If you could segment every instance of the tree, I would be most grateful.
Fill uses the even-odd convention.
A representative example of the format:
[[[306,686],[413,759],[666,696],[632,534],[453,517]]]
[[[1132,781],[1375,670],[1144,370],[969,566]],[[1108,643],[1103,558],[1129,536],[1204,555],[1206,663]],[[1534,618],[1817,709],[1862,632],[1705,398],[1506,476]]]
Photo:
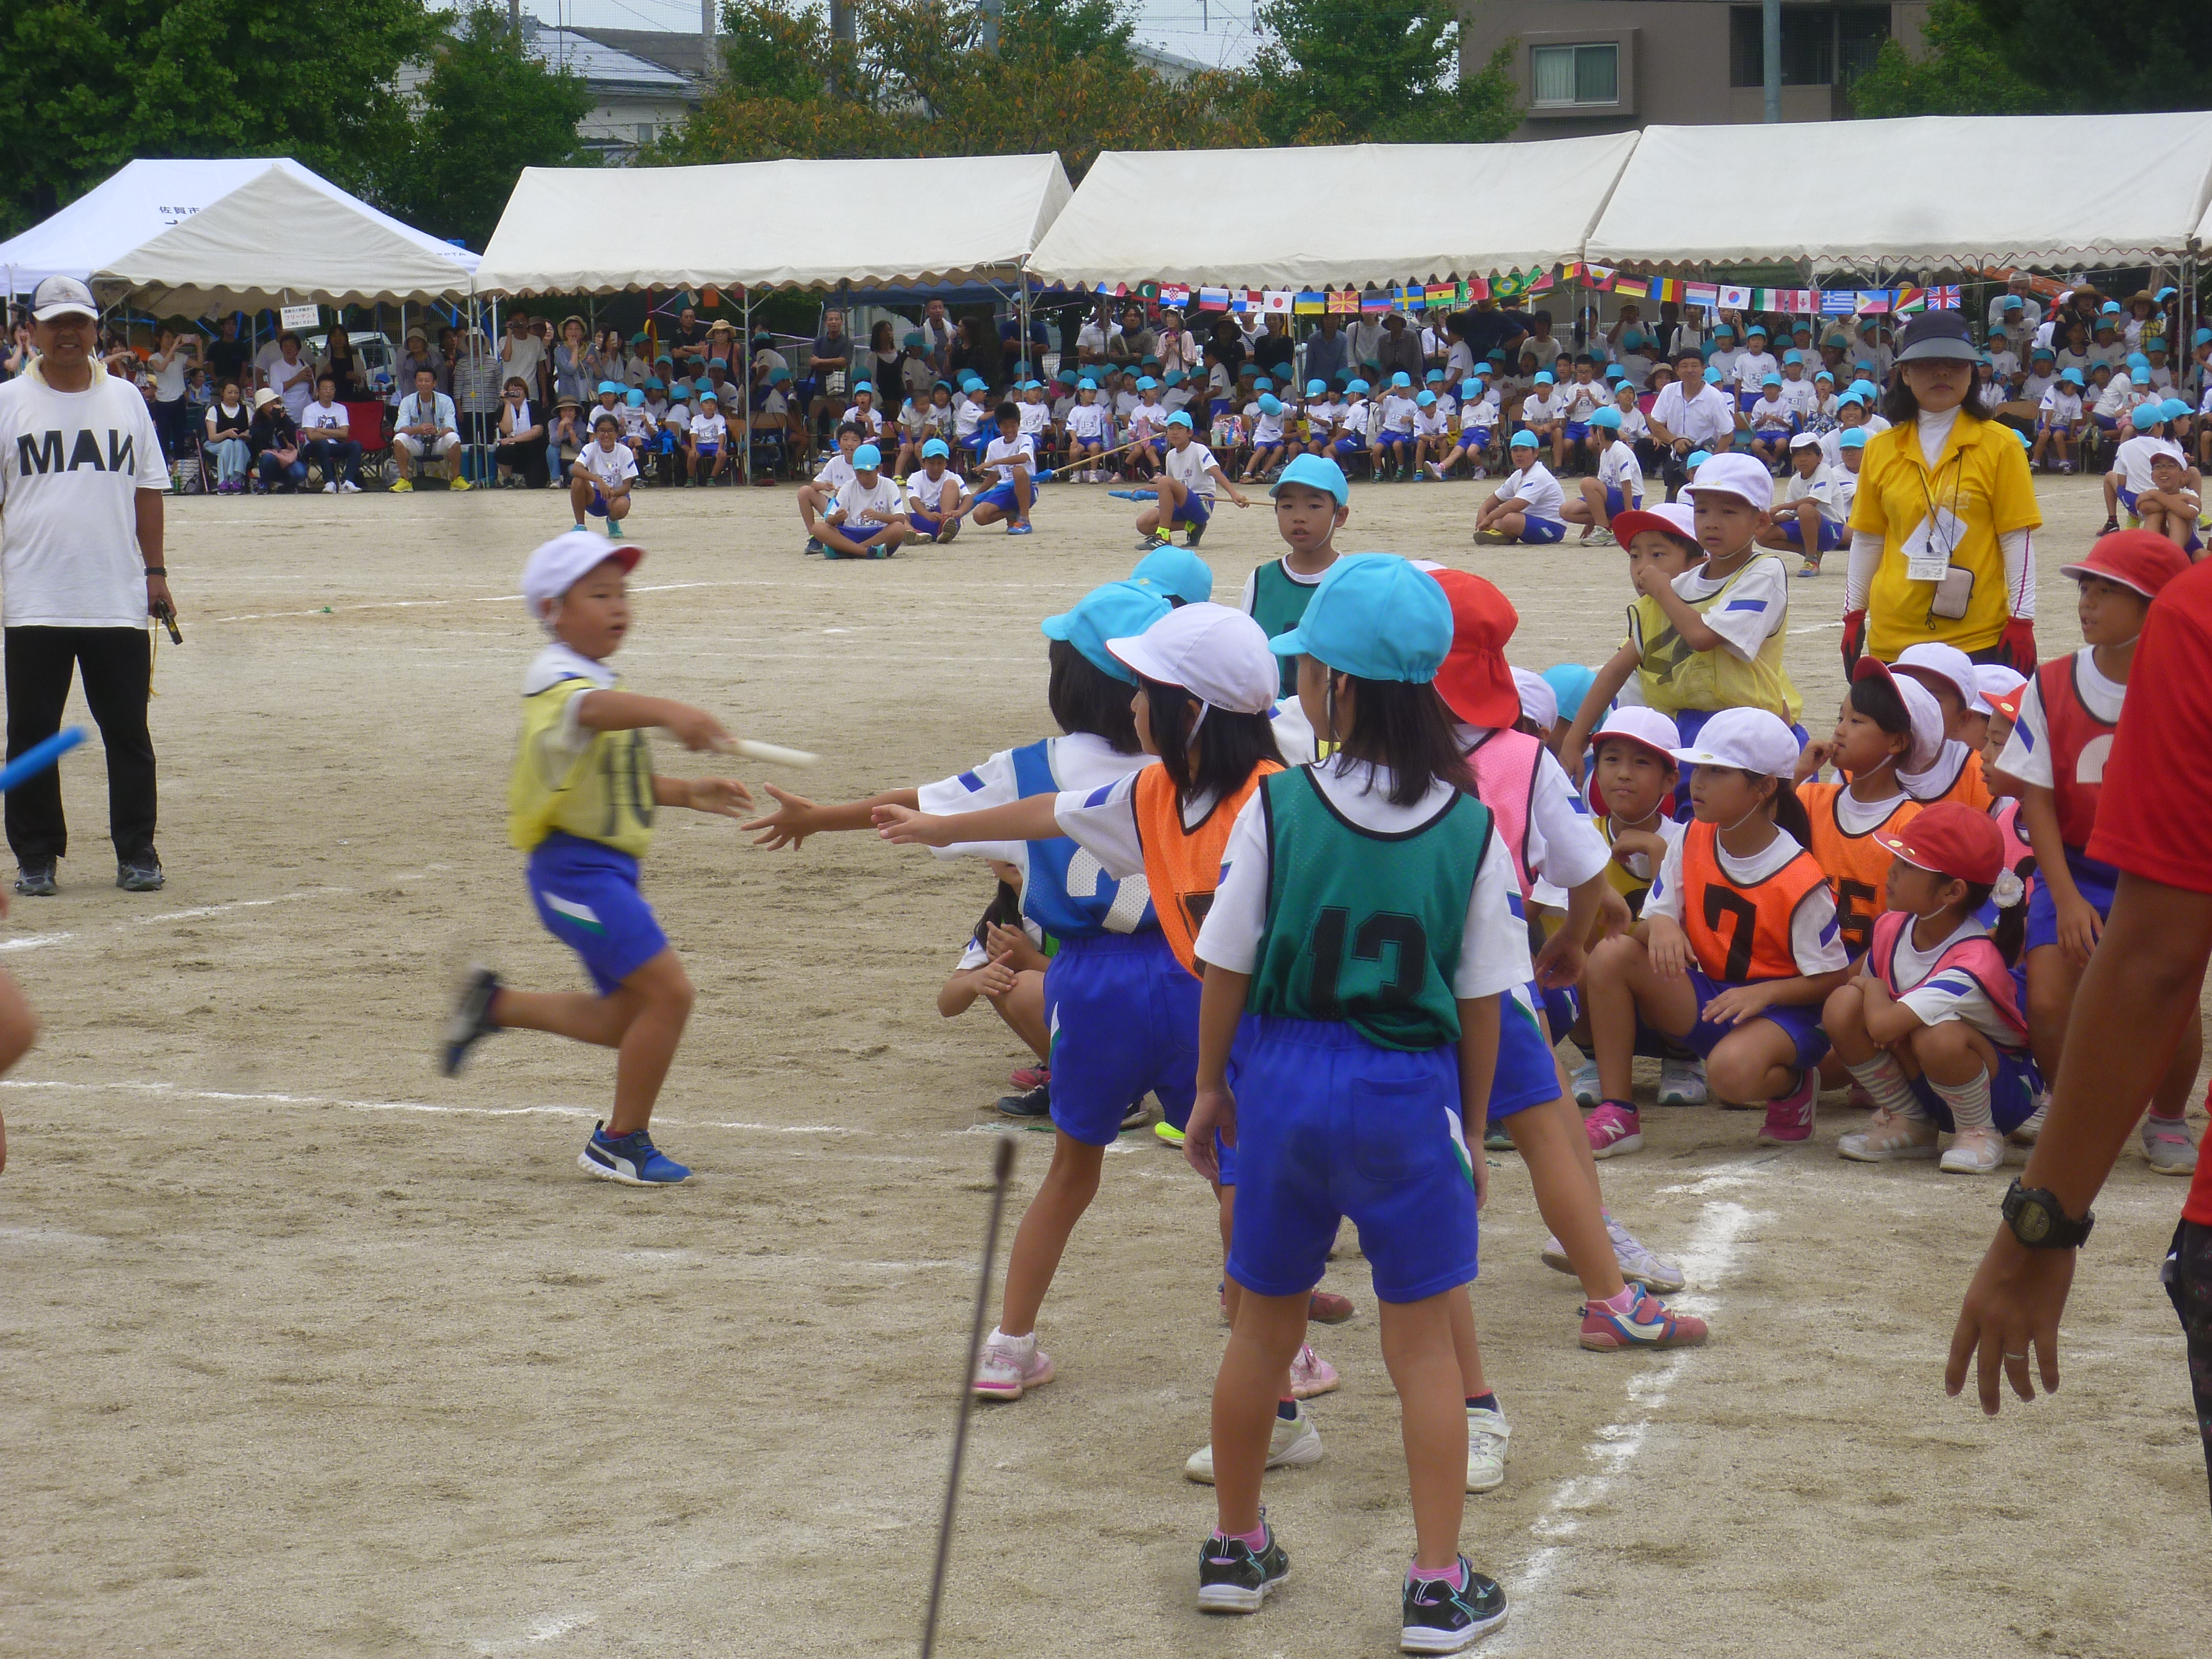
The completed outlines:
[[[2162,0],[2104,0],[2091,9],[2070,0],[1934,0],[1923,25],[1923,52],[1910,56],[1894,39],[1884,45],[1874,67],[1854,83],[1850,94],[1855,112],[1862,116],[2129,112],[2196,109],[2212,104],[2212,6],[2167,4]]]
[[[344,186],[371,194],[381,165],[406,147],[407,112],[394,85],[400,65],[425,50],[436,32],[420,0],[349,0],[321,20],[291,0],[19,0],[0,21],[0,152],[9,162],[0,191],[0,234],[9,234],[51,214],[136,157],[289,155]]]
[[[1509,47],[1504,47],[1474,76],[1455,75],[1463,21],[1455,0],[1364,0],[1349,6],[1338,0],[1264,0],[1254,15],[1270,37],[1258,52],[1253,73],[1261,125],[1270,143],[1328,143],[1367,142],[1495,142],[1507,137],[1521,121]]]
[[[402,164],[380,192],[398,215],[435,235],[462,238],[471,247],[483,247],[524,167],[589,165],[595,156],[576,137],[576,125],[594,103],[585,80],[564,68],[555,70],[526,52],[510,27],[506,9],[478,0],[432,52],[430,71],[418,90],[422,111],[409,129],[410,143]]]

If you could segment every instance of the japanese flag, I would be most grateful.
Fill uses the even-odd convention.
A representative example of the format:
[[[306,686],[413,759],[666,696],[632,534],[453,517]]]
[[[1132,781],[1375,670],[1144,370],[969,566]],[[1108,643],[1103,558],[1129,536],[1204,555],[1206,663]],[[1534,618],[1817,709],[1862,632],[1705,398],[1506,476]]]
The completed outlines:
[[[1263,307],[1266,313],[1290,315],[1293,311],[1294,292],[1288,290],[1266,290],[1263,295]]]

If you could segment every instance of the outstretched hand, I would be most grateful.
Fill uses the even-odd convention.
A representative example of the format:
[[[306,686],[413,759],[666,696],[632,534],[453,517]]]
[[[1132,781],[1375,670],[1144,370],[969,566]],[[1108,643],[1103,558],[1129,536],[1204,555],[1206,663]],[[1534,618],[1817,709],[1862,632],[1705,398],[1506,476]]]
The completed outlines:
[[[688,781],[689,798],[685,805],[696,811],[738,818],[752,805],[752,797],[744,782],[733,778],[704,778]]]
[[[775,848],[799,846],[817,827],[811,817],[817,803],[772,783],[763,783],[764,791],[777,803],[776,809],[742,824],[744,830],[765,831],[754,838],[753,845]]]
[[[880,838],[894,844],[907,845],[942,846],[951,844],[946,819],[897,805],[880,805],[873,808],[871,815]]]

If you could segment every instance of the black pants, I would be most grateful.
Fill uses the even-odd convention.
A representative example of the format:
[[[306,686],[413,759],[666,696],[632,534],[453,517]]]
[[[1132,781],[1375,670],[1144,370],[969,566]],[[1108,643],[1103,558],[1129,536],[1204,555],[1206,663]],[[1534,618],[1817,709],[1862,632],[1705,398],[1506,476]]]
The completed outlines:
[[[7,757],[10,760],[58,731],[74,670],[82,665],[86,698],[106,750],[111,836],[119,864],[152,861],[156,817],[156,760],[147,724],[152,660],[148,634],[142,629],[34,627],[8,628],[4,632],[4,683],[7,708]],[[19,866],[45,865],[67,854],[67,836],[59,768],[10,789],[4,799],[4,828]]]
[[[495,450],[496,463],[522,475],[530,488],[546,488],[550,482],[546,447],[542,439],[532,439],[520,441],[499,443]]]
[[[2177,1228],[2162,1276],[2185,1334],[2187,1361],[2196,1413],[2203,1438],[2209,1478],[2212,1480],[2212,1226],[2184,1221]]]

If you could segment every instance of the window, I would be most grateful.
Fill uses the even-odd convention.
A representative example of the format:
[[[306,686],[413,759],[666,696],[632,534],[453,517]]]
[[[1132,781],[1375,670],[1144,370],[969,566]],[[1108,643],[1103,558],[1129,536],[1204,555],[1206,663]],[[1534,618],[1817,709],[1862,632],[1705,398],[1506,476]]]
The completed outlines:
[[[1611,106],[1620,102],[1618,43],[1531,47],[1532,103],[1536,106]]]
[[[1870,65],[1882,42],[1891,36],[1891,7],[1880,4],[1815,5],[1784,4],[1781,16],[1781,78],[1783,86],[1847,86]],[[1731,86],[1753,88],[1764,85],[1764,40],[1761,7],[1737,4],[1731,8],[1730,30]]]

